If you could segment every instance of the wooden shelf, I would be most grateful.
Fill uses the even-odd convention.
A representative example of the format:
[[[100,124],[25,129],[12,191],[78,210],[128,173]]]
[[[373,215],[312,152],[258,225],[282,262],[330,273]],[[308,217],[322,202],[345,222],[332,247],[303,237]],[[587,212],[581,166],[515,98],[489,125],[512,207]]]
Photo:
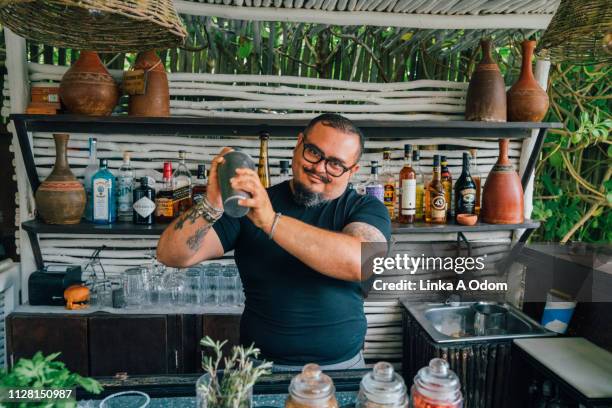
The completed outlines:
[[[121,116],[95,117],[76,115],[46,115],[12,114],[9,120],[24,123],[29,131],[52,132],[124,133],[141,134],[181,134],[193,136],[222,136],[237,137],[254,136],[262,132],[269,132],[272,137],[295,137],[307,124],[308,120],[283,119],[281,114],[277,120],[180,117],[139,117]],[[526,138],[531,136],[531,130],[538,129],[561,128],[562,123],[510,122],[437,121],[399,121],[354,120],[354,123],[361,128],[367,138],[372,139],[451,137],[470,138]]]
[[[120,222],[108,225],[102,224],[95,224],[85,221],[78,224],[68,225],[61,225],[47,224],[39,220],[33,220],[22,223],[23,229],[34,234],[46,233],[65,234],[90,234],[113,235],[149,235],[156,236],[161,234],[169,224],[165,223],[155,224],[150,226],[142,225],[137,225],[125,222]],[[395,223],[392,224],[392,232],[400,234],[413,233],[447,233],[470,232],[501,231],[508,231],[520,229],[534,229],[539,227],[540,222],[526,219],[523,223],[506,225],[479,223],[473,226],[465,226],[455,223],[451,223],[442,225],[421,223],[416,223],[411,225]]]
[[[414,224],[408,224],[392,223],[392,229],[393,233],[454,233],[502,231],[509,231],[521,229],[535,229],[540,226],[540,222],[534,220],[526,219],[523,223],[517,224],[491,224],[480,222],[473,226],[466,226],[453,222],[445,224],[430,224],[422,222],[418,222]]]

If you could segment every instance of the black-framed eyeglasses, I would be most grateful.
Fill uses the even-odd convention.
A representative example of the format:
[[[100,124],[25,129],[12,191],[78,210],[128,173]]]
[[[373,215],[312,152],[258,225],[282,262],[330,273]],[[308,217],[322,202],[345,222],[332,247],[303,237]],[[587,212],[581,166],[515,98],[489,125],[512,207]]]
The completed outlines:
[[[305,136],[302,141],[303,145],[303,159],[312,164],[317,164],[324,160],[325,164],[325,169],[328,174],[333,177],[339,177],[350,170],[355,167],[356,163],[349,167],[346,166],[337,159],[333,158],[327,158],[321,150],[315,145],[306,142]]]

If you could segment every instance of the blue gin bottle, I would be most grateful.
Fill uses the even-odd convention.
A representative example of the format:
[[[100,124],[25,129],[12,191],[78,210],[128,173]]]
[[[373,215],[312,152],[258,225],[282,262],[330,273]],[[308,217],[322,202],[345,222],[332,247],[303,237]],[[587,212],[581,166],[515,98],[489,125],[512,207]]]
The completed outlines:
[[[108,168],[108,164],[106,159],[100,159],[99,169],[92,178],[92,186],[93,222],[99,224],[110,224],[115,222],[117,218],[116,189],[116,184],[115,177]]]

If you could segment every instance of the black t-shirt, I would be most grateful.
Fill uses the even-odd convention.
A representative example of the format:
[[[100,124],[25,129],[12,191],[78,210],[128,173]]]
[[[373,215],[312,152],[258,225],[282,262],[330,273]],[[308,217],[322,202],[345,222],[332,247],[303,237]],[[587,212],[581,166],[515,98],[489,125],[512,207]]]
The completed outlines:
[[[346,360],[357,354],[363,346],[367,325],[363,308],[363,299],[360,282],[349,282],[329,277],[315,271],[287,252],[272,240],[246,217],[236,219],[225,215],[213,225],[225,252],[235,249],[235,258],[245,290],[245,308],[241,321],[240,338],[243,345],[254,343],[262,351],[262,357],[278,364],[301,365],[310,362],[321,364],[332,364]],[[296,204],[293,199],[290,184],[286,181],[267,189],[274,211],[314,226],[333,231],[340,231],[351,222],[363,222],[378,228],[389,241],[391,228],[388,212],[382,203],[372,196],[362,196],[348,189],[337,199],[309,208]]]

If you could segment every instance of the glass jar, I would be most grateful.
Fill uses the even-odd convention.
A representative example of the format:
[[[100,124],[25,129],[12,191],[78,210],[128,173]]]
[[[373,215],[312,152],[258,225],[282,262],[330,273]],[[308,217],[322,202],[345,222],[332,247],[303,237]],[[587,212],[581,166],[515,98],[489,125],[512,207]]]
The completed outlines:
[[[331,378],[323,373],[317,364],[306,364],[303,368],[301,373],[295,376],[291,381],[289,388],[289,395],[285,403],[285,408],[301,408],[306,407],[329,408],[338,408],[338,403],[335,396],[335,387]]]
[[[395,372],[393,367],[390,363],[382,361],[376,364],[371,372],[367,373],[362,379],[360,384],[360,388],[355,407],[358,408],[408,408],[408,403],[407,390],[402,377]]]
[[[463,402],[460,381],[456,374],[450,369],[448,363],[444,360],[439,358],[435,358],[430,361],[428,366],[420,369],[414,379],[414,384],[411,390],[411,402],[413,408],[463,408]]]

